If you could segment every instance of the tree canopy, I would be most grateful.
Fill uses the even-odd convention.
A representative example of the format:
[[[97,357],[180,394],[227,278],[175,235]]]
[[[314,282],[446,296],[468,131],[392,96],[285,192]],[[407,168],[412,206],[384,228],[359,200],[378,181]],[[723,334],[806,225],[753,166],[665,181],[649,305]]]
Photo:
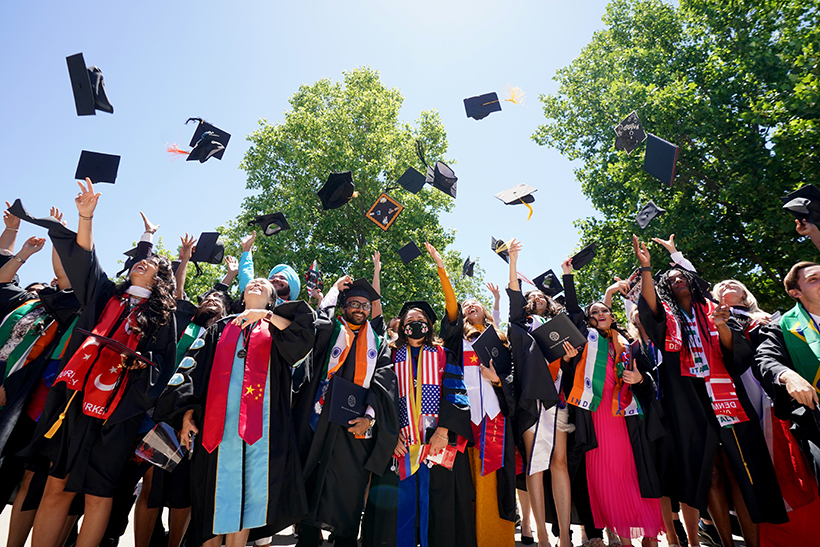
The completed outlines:
[[[584,242],[598,241],[597,259],[580,273],[579,294],[587,302],[599,297],[614,275],[625,277],[636,265],[630,242],[632,232],[644,240],[675,234],[679,249],[691,259],[703,277],[713,282],[732,277],[747,283],[765,310],[790,305],[781,281],[790,266],[799,260],[816,258],[816,249],[796,236],[793,217],[782,211],[780,197],[805,184],[820,182],[820,8],[815,0],[757,0],[753,1],[681,0],[678,8],[658,0],[612,0],[603,19],[606,27],[598,32],[570,65],[559,70],[554,78],[560,83],[557,94],[540,96],[547,120],[532,136],[537,143],[556,147],[563,155],[582,164],[575,171],[584,193],[602,215],[577,221]],[[630,155],[614,149],[614,126],[635,109],[646,131],[679,145],[676,174],[671,188],[642,171],[643,146]],[[634,219],[636,213],[650,199],[669,211],[640,233]],[[662,248],[653,254],[653,270],[668,268],[668,256]]]

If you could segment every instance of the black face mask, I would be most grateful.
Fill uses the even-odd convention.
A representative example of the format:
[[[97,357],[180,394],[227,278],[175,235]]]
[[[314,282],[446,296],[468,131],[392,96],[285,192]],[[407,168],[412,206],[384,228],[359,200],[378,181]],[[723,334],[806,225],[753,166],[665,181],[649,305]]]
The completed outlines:
[[[429,327],[426,322],[422,321],[413,321],[408,323],[404,327],[404,333],[407,338],[415,340],[422,339],[425,337],[429,330]]]

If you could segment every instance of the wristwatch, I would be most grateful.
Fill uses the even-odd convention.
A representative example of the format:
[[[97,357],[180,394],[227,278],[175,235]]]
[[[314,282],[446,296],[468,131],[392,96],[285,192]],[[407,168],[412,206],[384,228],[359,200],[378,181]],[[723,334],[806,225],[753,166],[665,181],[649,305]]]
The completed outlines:
[[[368,419],[370,421],[370,425],[371,429],[375,424],[376,422],[376,418],[369,414],[365,414],[364,417]]]

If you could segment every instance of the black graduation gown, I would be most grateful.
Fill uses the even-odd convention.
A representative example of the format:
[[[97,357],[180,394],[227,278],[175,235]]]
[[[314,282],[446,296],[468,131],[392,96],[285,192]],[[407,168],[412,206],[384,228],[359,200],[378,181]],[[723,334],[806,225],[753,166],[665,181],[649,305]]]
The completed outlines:
[[[320,385],[326,376],[322,371],[328,354],[335,342],[332,338],[335,321],[335,306],[319,309],[315,323],[316,337],[313,353],[314,369],[310,383],[302,388],[299,399],[293,410],[294,422],[304,469],[309,506],[309,515],[303,522],[311,526],[331,528],[339,537],[356,539],[358,535],[365,494],[372,473],[381,477],[387,470],[398,440],[398,419],[396,378],[390,356],[390,349],[386,339],[382,342],[365,404],[373,407],[376,419],[371,439],[356,439],[344,426],[329,422],[330,398],[333,381],[329,386],[315,432],[310,424],[315,398]],[[358,340],[356,336],[344,362],[336,374],[347,380],[353,381],[355,370],[355,359]]]
[[[314,342],[313,313],[303,300],[283,303],[275,309],[276,313],[294,322],[283,331],[271,327],[272,338],[268,391],[270,395],[270,462],[267,527],[270,536],[306,515],[307,507],[301,468],[292,423],[290,404],[291,366],[305,356]],[[210,327],[204,337],[204,347],[187,353],[196,362],[189,368],[180,370],[184,381],[174,386],[169,385],[158,402],[154,414],[154,420],[168,423],[177,429],[181,429],[183,415],[192,408],[194,421],[200,429],[195,441],[190,473],[195,479],[191,481],[192,511],[190,529],[191,545],[199,545],[212,537],[216,484],[216,477],[219,447],[209,454],[202,446],[203,429],[202,425],[208,398],[208,386],[217,344],[225,326],[234,316],[230,316],[219,321]]]
[[[494,391],[498,399],[502,414],[505,418],[505,441],[502,467],[496,471],[498,505],[499,517],[506,520],[516,522],[515,471],[516,467],[515,458],[515,440],[513,428],[513,412],[515,408],[514,383],[514,373],[512,369],[507,371],[501,370],[496,371],[501,381],[501,386],[494,386]],[[459,304],[457,319],[451,323],[445,315],[442,319],[439,335],[442,339],[446,348],[454,353],[456,361],[463,365],[463,336],[464,318]]]
[[[756,374],[765,390],[774,403],[774,413],[780,419],[791,423],[790,430],[807,460],[820,486],[820,408],[811,409],[794,401],[789,395],[784,385],[777,384],[775,380],[786,370],[796,370],[787,349],[779,322],[774,321],[760,329],[760,343],[756,351],[754,363]],[[806,379],[810,382],[814,379]]]
[[[474,502],[475,496],[469,462],[466,453],[457,452],[452,470],[434,464],[429,470],[429,506],[428,547],[449,547],[453,546],[472,547],[476,546]],[[372,476],[362,529],[362,547],[381,546],[397,546],[397,513],[399,478],[396,471],[392,470],[382,476]],[[460,378],[446,371],[442,378],[438,425],[448,428],[450,444],[455,444],[458,435],[470,439],[471,431],[469,407],[457,406],[446,398],[457,391],[444,386],[446,380]],[[462,369],[462,365],[451,351],[445,350],[447,364]],[[415,476],[404,480],[416,480]]]
[[[175,321],[172,314],[169,322],[159,327],[153,335],[141,337],[136,349],[158,366],[137,370],[131,370],[125,390],[114,412],[105,421],[82,414],[81,393],[69,407],[62,425],[50,440],[44,437],[70,400],[72,393],[63,382],[55,384],[50,390],[31,444],[20,453],[25,456],[42,455],[52,462],[49,473],[59,478],[69,477],[64,490],[106,497],[113,496],[117,482],[142,424],[145,412],[152,407],[174,371],[175,355]],[[75,235],[68,231],[50,230],[49,234],[82,309],[76,327],[90,331],[94,328],[106,304],[115,294],[116,284],[108,278],[99,263],[95,252],[82,249],[76,242]],[[87,338],[75,333],[70,339],[61,364],[62,368]]]
[[[655,316],[641,296],[638,303],[641,324],[656,347],[663,351],[663,362],[658,369],[660,380],[661,401],[665,414],[667,431],[676,444],[674,452],[676,473],[670,477],[675,483],[662,485],[663,492],[676,500],[705,511],[713,466],[718,447],[723,447],[753,522],[783,523],[787,521],[787,515],[763,433],[756,413],[744,389],[740,376],[751,362],[747,353],[750,346],[738,324],[731,320],[727,323],[733,332],[733,352],[721,347],[725,366],[734,383],[738,399],[749,420],[730,427],[719,427],[706,388],[705,379],[681,376],[680,353],[665,351],[666,315],[658,297],[659,316]]]
[[[0,505],[8,500],[21,479],[24,468],[22,459],[16,456],[17,452],[27,446],[31,440],[36,423],[24,412],[50,363],[52,354],[79,311],[79,304],[72,290],[57,290],[49,287],[42,290],[38,296],[47,314],[57,322],[57,329],[52,340],[37,357],[13,374],[7,377],[3,385],[8,403],[0,412],[0,483]],[[1,284],[0,289],[0,308],[5,309],[11,307],[11,310],[36,297],[13,284]],[[6,341],[0,341],[1,345]]]

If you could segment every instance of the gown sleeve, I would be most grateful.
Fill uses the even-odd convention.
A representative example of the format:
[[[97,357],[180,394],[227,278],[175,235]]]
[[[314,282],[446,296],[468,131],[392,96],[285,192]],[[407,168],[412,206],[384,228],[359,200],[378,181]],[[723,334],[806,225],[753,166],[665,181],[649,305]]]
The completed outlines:
[[[246,251],[241,254],[239,262],[238,283],[240,293],[244,290],[245,286],[253,279],[255,274],[252,253],[251,251]]]
[[[82,307],[88,306],[94,299],[103,294],[107,295],[114,286],[114,282],[109,280],[99,263],[95,250],[88,251],[79,246],[76,242],[76,235],[53,231],[49,232],[53,245],[59,256],[76,296]]]
[[[314,346],[315,336],[314,322],[315,318],[313,310],[303,301],[290,301],[275,307],[274,313],[292,321],[288,328],[281,330],[272,327],[273,342],[287,365],[292,366],[304,359]]]

